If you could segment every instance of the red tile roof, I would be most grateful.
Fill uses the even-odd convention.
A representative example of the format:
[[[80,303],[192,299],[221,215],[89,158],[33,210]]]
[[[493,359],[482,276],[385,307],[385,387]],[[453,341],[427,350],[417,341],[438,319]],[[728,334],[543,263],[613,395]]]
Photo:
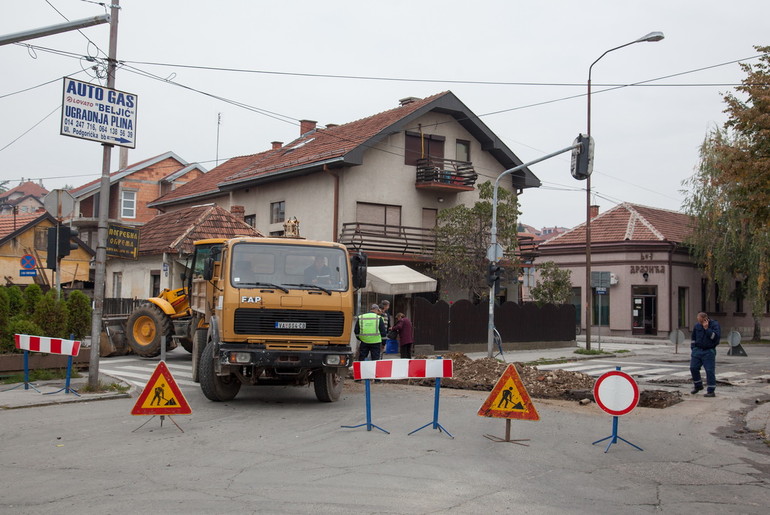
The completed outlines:
[[[44,211],[43,213],[19,214],[15,216],[7,215],[0,216],[0,239],[4,238],[27,225],[41,218],[45,218],[47,215]]]
[[[156,255],[164,252],[173,253],[191,253],[193,249],[193,242],[200,239],[242,236],[264,236],[256,230],[221,207],[213,205],[196,206],[158,215],[140,228],[140,240],[139,255]]]
[[[627,241],[666,241],[680,243],[686,240],[691,231],[692,218],[688,215],[677,212],[628,203],[622,203],[599,215],[591,220],[591,243],[607,243]],[[566,232],[558,235],[541,244],[539,248],[546,249],[551,246],[562,245],[584,245],[586,240],[585,233],[585,223]]]
[[[25,181],[17,186],[6,191],[0,194],[0,200],[5,199],[14,194],[20,194],[20,196],[32,196],[38,198],[42,201],[42,199],[49,191],[39,184],[29,181]]]

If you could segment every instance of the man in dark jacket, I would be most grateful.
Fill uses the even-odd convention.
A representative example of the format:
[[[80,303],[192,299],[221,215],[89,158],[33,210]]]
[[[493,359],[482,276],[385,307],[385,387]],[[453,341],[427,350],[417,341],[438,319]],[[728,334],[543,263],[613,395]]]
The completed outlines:
[[[694,385],[691,393],[696,394],[704,388],[699,368],[703,367],[706,373],[707,389],[706,397],[714,397],[716,388],[715,365],[716,348],[720,342],[721,330],[718,322],[710,319],[706,313],[700,312],[697,316],[697,322],[693,328],[691,340],[691,358],[690,369]]]

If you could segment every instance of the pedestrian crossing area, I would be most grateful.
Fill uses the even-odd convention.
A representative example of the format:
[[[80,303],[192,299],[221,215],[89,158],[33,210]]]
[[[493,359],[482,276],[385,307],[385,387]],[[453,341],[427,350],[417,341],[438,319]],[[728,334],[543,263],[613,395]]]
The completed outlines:
[[[146,385],[158,364],[158,361],[140,360],[134,357],[128,357],[124,358],[114,358],[104,359],[100,361],[99,372],[118,378],[135,386],[142,388]],[[171,372],[175,381],[180,388],[194,387],[199,388],[198,384],[192,381],[192,366],[191,361],[184,361],[180,362],[165,362]]]
[[[637,380],[652,381],[675,380],[687,381],[691,378],[689,364],[671,364],[634,362],[603,359],[592,359],[566,363],[542,365],[536,366],[540,370],[563,370],[583,373],[595,377],[599,377],[605,373],[616,369],[616,367],[621,367],[621,371],[626,372]],[[743,372],[731,371],[721,372],[717,370],[717,380],[729,380],[747,375]]]

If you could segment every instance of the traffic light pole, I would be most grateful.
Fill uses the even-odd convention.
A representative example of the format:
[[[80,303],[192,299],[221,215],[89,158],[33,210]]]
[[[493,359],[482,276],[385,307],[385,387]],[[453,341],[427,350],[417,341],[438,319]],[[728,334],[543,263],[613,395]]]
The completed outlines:
[[[496,250],[498,246],[497,239],[497,215],[498,191],[500,180],[505,176],[561,154],[580,147],[582,143],[577,143],[570,146],[537,159],[504,171],[498,176],[495,182],[493,192],[492,216],[490,242],[490,252],[488,256],[491,267],[496,266],[498,262],[503,256]],[[495,284],[491,283],[489,295],[488,334],[488,339],[487,343],[488,351],[488,357],[493,359],[494,335],[494,313],[495,291]]]

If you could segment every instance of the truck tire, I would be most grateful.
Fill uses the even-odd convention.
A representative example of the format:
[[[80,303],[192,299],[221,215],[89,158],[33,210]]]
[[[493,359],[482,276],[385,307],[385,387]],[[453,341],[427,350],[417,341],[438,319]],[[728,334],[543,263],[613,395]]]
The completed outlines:
[[[193,348],[191,349],[192,357],[192,380],[197,383],[200,383],[199,368],[203,351],[208,341],[208,328],[199,328],[195,330]]]
[[[218,376],[215,371],[214,360],[214,343],[209,340],[201,356],[199,367],[199,378],[202,391],[209,400],[220,402],[232,400],[236,396],[240,389],[241,385],[240,381],[233,375],[225,376]]]
[[[181,345],[187,352],[192,353],[193,351],[193,342],[190,338],[183,337],[178,340]]]
[[[171,348],[171,338],[172,330],[170,318],[159,308],[152,304],[143,304],[135,309],[130,315],[126,324],[126,332],[129,345],[134,353],[143,357],[155,357],[161,353],[161,336],[166,335],[167,350]]]
[[[330,372],[324,372],[320,371],[315,373],[313,381],[315,393],[318,400],[322,402],[334,402],[339,400],[343,387],[343,376],[336,371]]]

